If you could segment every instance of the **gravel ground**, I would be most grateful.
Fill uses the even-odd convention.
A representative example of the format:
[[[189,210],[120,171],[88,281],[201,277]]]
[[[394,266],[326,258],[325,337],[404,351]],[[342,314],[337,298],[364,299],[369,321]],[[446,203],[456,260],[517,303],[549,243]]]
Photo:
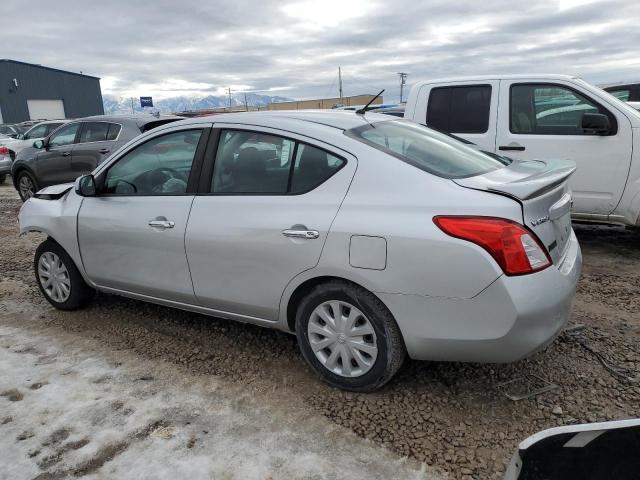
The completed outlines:
[[[42,299],[32,275],[32,254],[42,236],[17,237],[15,220],[20,204],[11,188],[0,186],[0,258],[3,266],[0,281],[0,326],[27,328],[39,335],[95,340],[94,347],[103,352],[127,352],[146,362],[153,360],[170,363],[186,376],[211,375],[266,398],[274,406],[312,415],[319,415],[401,455],[420,461],[454,478],[499,479],[518,442],[537,431],[559,425],[637,417],[640,410],[640,278],[640,235],[620,228],[576,226],[584,257],[584,268],[569,329],[544,351],[529,359],[509,365],[487,365],[425,362],[407,362],[394,380],[374,395],[345,393],[322,385],[304,364],[292,335],[101,294],[87,310],[69,313],[55,311]],[[552,383],[556,388],[516,402],[506,396],[525,393]]]

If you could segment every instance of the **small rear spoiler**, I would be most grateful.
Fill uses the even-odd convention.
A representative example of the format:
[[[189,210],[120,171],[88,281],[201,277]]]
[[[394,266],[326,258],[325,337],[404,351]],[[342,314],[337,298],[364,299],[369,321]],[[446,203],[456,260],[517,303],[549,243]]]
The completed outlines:
[[[492,171],[484,175],[454,180],[458,184],[464,187],[495,192],[505,194],[521,200],[526,200],[541,195],[566,181],[577,170],[574,161],[564,160],[534,161],[523,161],[515,160],[510,165],[504,168]]]

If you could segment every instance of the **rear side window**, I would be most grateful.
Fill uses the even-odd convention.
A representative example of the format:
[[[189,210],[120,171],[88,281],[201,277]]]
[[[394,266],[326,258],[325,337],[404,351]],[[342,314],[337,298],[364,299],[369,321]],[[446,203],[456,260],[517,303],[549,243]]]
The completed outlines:
[[[107,135],[109,128],[109,123],[103,122],[83,122],[83,129],[80,138],[79,143],[84,143],[106,141]]]
[[[120,124],[110,123],[109,128],[106,139],[107,140],[112,141],[110,140],[115,140],[117,139],[121,129],[121,128]]]
[[[426,122],[429,127],[447,133],[484,133],[488,131],[491,97],[491,85],[474,85],[472,86],[440,87],[431,89],[428,105]]]
[[[346,135],[387,153],[420,169],[438,176],[449,179],[469,177],[483,174],[504,167],[510,161],[502,157],[492,157],[469,147],[449,136],[410,121],[398,120],[391,120],[366,125],[345,131]]]
[[[346,161],[319,148],[279,136],[257,132],[224,130],[221,134],[215,161],[211,189],[211,193],[224,194],[274,194],[278,195],[304,193],[316,187],[328,179],[344,165]]]
[[[586,113],[601,113],[609,116],[612,128],[612,134],[615,133],[616,122],[615,117],[602,107],[574,90],[560,85],[546,84],[517,84],[511,86],[510,95],[510,132],[518,134],[556,135],[590,135],[582,130],[582,116]]]
[[[629,89],[620,89],[616,90],[609,90],[609,94],[610,93],[615,97],[625,102],[630,101],[631,94],[631,90]]]

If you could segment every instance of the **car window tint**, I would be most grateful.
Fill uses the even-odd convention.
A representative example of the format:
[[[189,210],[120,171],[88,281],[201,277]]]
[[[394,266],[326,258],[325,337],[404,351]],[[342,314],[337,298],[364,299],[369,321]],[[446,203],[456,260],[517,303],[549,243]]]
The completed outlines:
[[[65,123],[54,123],[50,124],[47,124],[46,127],[46,131],[45,136],[47,136],[64,124]]]
[[[294,142],[282,137],[255,132],[241,131],[222,131],[216,156],[211,189],[212,193],[251,194],[283,194],[287,192],[291,161],[294,148]]]
[[[449,133],[484,133],[488,131],[491,96],[491,85],[473,85],[471,86],[439,87],[431,90],[429,98],[426,123],[430,128]]]
[[[109,129],[109,123],[105,122],[82,122],[84,123],[80,138],[79,143],[83,143],[105,141],[107,138],[107,133]]]
[[[291,184],[291,193],[303,193],[313,189],[325,181],[342,167],[346,163],[344,159],[334,156],[323,150],[306,144],[299,144],[297,149]]]
[[[53,134],[49,141],[49,146],[59,146],[71,144],[74,142],[80,123],[73,123],[62,127]]]
[[[467,146],[448,135],[409,121],[393,120],[373,123],[345,131],[346,135],[387,153],[420,169],[444,178],[461,178],[478,175],[504,167],[509,161],[503,157],[495,158]]]
[[[512,86],[510,96],[510,129],[512,133],[523,134],[580,135],[586,134],[582,128],[582,117],[584,113],[608,113],[582,95],[568,88],[552,85],[530,85],[522,84]]]
[[[107,171],[105,182],[105,193],[114,194],[139,195],[156,195],[185,194],[192,164],[202,131],[198,129],[175,132],[154,138],[136,147],[121,158]]]
[[[45,137],[47,132],[47,125],[45,124],[41,124],[34,127],[25,134],[24,139],[28,139],[41,138]]]
[[[631,94],[631,90],[629,89],[621,89],[617,90],[609,90],[609,93],[615,97],[621,100],[626,102],[629,101]]]
[[[106,140],[115,140],[117,139],[121,129],[121,126],[118,124],[110,123],[108,132]]]

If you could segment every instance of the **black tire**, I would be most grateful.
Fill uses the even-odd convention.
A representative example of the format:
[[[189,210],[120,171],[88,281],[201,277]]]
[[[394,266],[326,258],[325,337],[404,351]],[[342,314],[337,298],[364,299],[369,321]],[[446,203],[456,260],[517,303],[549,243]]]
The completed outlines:
[[[7,175],[5,174],[0,174],[0,185],[4,184],[4,183],[6,180]]]
[[[18,191],[19,195],[23,202],[29,199],[33,194],[39,190],[38,185],[35,179],[32,174],[25,170],[21,170],[17,175],[15,181],[15,186]],[[33,185],[32,194],[28,196],[24,194],[20,187],[22,179],[27,179]]]
[[[85,282],[70,256],[67,253],[57,242],[49,238],[40,244],[36,250],[34,261],[34,271],[37,283],[44,297],[55,307],[62,310],[75,310],[86,306],[95,294],[95,290]],[[41,281],[39,273],[39,264],[42,254],[51,253],[58,257],[67,270],[70,287],[68,297],[62,301],[56,301],[45,289]]]
[[[394,318],[386,307],[375,295],[363,288],[345,281],[335,280],[316,286],[302,301],[298,307],[296,315],[296,334],[299,346],[306,361],[320,376],[327,383],[340,389],[358,392],[371,392],[381,387],[391,379],[401,366],[406,356],[406,350],[401,333]],[[369,320],[376,334],[376,344],[378,351],[374,364],[366,373],[356,377],[348,377],[337,374],[328,369],[320,362],[311,348],[308,332],[308,325],[312,314],[316,307],[330,300],[344,301],[358,308]]]

